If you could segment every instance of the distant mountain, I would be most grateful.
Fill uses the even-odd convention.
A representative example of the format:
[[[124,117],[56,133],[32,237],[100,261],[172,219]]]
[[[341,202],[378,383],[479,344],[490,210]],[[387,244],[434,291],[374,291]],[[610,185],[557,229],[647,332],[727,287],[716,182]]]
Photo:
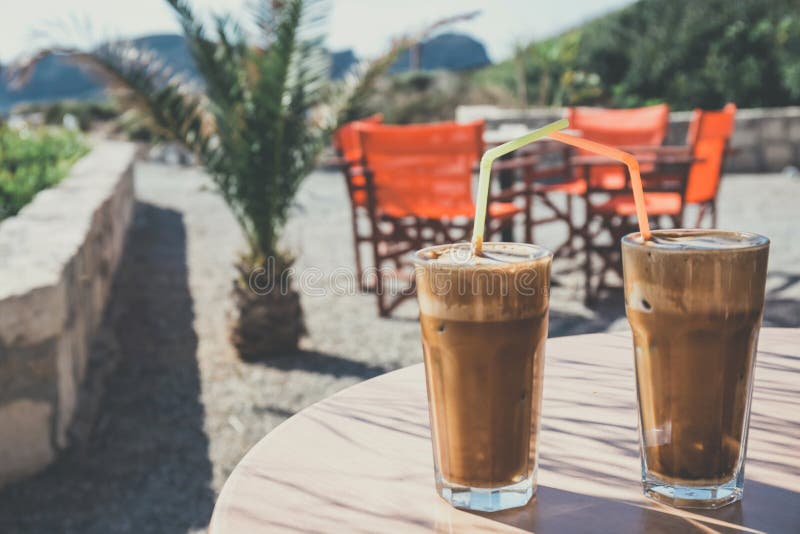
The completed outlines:
[[[472,37],[464,34],[448,33],[443,33],[423,42],[420,46],[420,69],[425,70],[443,69],[448,70],[462,70],[478,68],[491,64],[483,44]],[[411,69],[411,54],[409,50],[400,56],[390,69],[391,72],[403,72]]]
[[[330,77],[335,80],[342,79],[347,72],[356,64],[358,63],[358,59],[354,52],[350,49],[334,52],[331,53],[331,58]]]
[[[67,99],[74,100],[88,100],[101,98],[104,86],[65,57],[51,56],[39,62],[27,85],[17,90],[12,90],[0,78],[0,112],[22,102],[41,103]],[[133,44],[141,48],[150,50],[157,54],[176,72],[184,72],[194,76],[195,72],[194,64],[184,38],[178,35],[163,34],[146,36],[132,40]]]
[[[483,44],[479,41],[465,34],[444,33],[423,42],[419,47],[420,55],[420,63],[419,67],[423,70],[462,70],[478,68],[491,64]],[[331,79],[341,79],[359,60],[352,50],[333,52],[331,56]],[[403,52],[390,68],[390,72],[397,73],[411,70],[411,51]]]
[[[17,104],[25,102],[48,102],[67,99],[76,100],[87,100],[101,98],[103,86],[87,73],[64,57],[54,57],[45,58],[37,67],[28,84],[17,90],[11,90],[0,78],[0,111],[7,110]],[[420,67],[424,70],[442,69],[459,70],[481,67],[490,63],[483,44],[473,38],[463,34],[445,33],[432,38],[421,44]],[[181,35],[161,34],[141,37],[133,40],[134,45],[156,52],[174,71],[186,73],[190,76],[196,76],[196,70],[185,40]],[[339,79],[359,61],[352,50],[331,52],[331,79]],[[409,70],[411,64],[410,53],[403,53],[391,68],[390,72],[403,72]]]
[[[66,99],[82,100],[95,98],[99,96],[101,88],[92,77],[62,57],[51,56],[41,60],[28,83],[20,89],[14,90],[7,86],[4,79],[0,83],[0,111],[9,108],[18,103],[25,102],[35,103]]]

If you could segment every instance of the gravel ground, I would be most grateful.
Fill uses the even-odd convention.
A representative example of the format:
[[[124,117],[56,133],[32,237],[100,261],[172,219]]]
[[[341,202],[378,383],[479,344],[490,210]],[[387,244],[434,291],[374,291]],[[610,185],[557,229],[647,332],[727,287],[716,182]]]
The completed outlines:
[[[199,170],[141,163],[137,169],[138,209],[108,315],[107,342],[96,350],[112,351],[121,359],[110,380],[98,419],[85,443],[69,451],[44,473],[0,491],[0,532],[163,533],[205,531],[217,493],[235,464],[258,439],[296,411],[347,386],[392,369],[422,361],[415,302],[404,303],[392,319],[378,319],[373,296],[331,291],[336,275],[353,266],[345,186],[337,173],[317,172],[306,181],[285,236],[286,247],[297,254],[296,271],[309,289],[303,297],[309,335],[303,342],[301,354],[250,364],[239,361],[227,338],[232,265],[244,242],[234,220]],[[766,323],[775,326],[800,326],[800,246],[794,234],[800,219],[797,201],[800,196],[800,180],[782,175],[727,176],[721,191],[720,227],[760,232],[773,238]],[[554,267],[550,334],[554,336],[626,328],[620,295],[613,295],[591,310],[582,306],[581,279],[575,262],[558,260]],[[554,225],[536,234],[540,244],[555,246],[563,236]]]

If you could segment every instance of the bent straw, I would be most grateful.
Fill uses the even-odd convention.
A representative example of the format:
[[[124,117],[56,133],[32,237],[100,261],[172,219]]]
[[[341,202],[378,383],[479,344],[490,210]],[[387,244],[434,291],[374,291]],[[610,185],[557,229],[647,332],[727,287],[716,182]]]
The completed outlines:
[[[554,132],[548,136],[566,144],[609,157],[626,165],[630,173],[637,218],[641,235],[646,240],[651,239],[651,234],[646,209],[642,184],[638,162],[633,155],[624,151],[582,138],[560,132]]]
[[[472,251],[474,255],[481,255],[483,242],[492,164],[494,160],[511,152],[551,134],[568,126],[568,121],[564,118],[496,147],[487,150],[481,158],[480,165],[478,191],[476,202],[476,211],[474,221],[472,241]]]

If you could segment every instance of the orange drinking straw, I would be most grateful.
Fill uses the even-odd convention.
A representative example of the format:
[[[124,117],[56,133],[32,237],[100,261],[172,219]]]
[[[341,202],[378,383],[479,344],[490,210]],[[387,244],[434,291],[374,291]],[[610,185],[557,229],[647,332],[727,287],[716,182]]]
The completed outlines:
[[[642,184],[638,162],[633,155],[615,148],[562,132],[549,133],[551,138],[572,146],[602,155],[625,164],[629,170],[639,228],[643,239],[647,240],[651,239],[651,234],[646,209]]]

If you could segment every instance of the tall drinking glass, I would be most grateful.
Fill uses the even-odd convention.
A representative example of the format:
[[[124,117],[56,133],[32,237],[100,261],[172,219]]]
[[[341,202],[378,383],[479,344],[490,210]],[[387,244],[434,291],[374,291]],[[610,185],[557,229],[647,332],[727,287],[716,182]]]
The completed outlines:
[[[709,230],[653,231],[653,239],[644,241],[638,233],[623,237],[622,244],[626,313],[633,331],[644,493],[651,498],[678,507],[716,508],[742,499],[747,433],[758,335],[763,311],[769,240],[756,234]]]
[[[538,246],[508,243],[484,243],[481,257],[472,256],[469,244],[448,245],[426,248],[415,254],[416,278],[434,454],[436,488],[442,497],[455,507],[485,511],[494,511],[526,505],[535,491],[537,437],[540,419],[545,340],[547,335],[551,252]]]

